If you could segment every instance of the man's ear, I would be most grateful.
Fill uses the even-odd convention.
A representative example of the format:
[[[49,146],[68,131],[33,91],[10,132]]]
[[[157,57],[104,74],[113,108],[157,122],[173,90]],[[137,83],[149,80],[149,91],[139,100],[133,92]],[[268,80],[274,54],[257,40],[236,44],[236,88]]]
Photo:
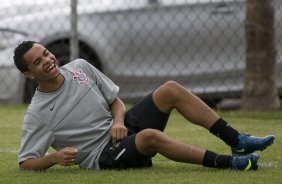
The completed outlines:
[[[35,79],[35,76],[29,71],[24,72],[22,73],[26,76],[25,77],[30,79],[33,80]]]

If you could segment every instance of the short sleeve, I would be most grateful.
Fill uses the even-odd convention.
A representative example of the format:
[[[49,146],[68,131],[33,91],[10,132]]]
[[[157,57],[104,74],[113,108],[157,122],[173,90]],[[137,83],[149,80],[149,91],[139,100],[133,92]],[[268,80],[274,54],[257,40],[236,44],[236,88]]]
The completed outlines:
[[[84,60],[82,60],[85,68],[89,73],[92,77],[93,79],[96,83],[98,87],[104,98],[109,105],[113,103],[113,102],[117,97],[119,91],[119,87],[110,79],[96,68]]]
[[[45,155],[54,138],[51,132],[46,125],[46,124],[39,120],[39,118],[35,117],[36,116],[30,114],[26,114],[24,118],[24,123],[22,129],[22,138],[21,145],[19,153],[19,163],[31,158],[39,158]]]

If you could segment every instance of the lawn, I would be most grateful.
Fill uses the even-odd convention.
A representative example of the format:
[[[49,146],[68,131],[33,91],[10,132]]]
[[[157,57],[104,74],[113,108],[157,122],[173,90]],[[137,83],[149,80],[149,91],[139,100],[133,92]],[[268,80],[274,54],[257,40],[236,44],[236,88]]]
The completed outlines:
[[[242,171],[222,170],[212,169],[190,164],[177,163],[169,160],[158,154],[153,159],[154,167],[147,169],[140,169],[121,171],[104,171],[86,170],[80,169],[76,166],[69,167],[57,166],[43,172],[20,171],[18,168],[17,157],[21,136],[21,123],[26,106],[22,105],[0,105],[0,138],[1,142],[0,147],[0,183],[11,184],[19,183],[24,184],[57,183],[55,184],[65,183],[69,184],[74,183],[134,183],[163,183],[161,184],[170,183],[191,183],[204,184],[215,183],[219,184],[234,183],[246,183],[250,184],[255,183],[282,183],[282,148],[281,144],[282,132],[282,112],[257,113],[237,112],[219,112],[219,114],[233,126],[240,131],[259,136],[263,136],[267,134],[274,134],[276,137],[275,143],[266,150],[262,152],[257,152],[260,156],[259,169],[255,171],[244,172]],[[230,149],[220,140],[201,127],[191,124],[181,117],[177,112],[173,112],[165,132],[169,135],[179,140],[200,146],[222,154],[230,154]]]

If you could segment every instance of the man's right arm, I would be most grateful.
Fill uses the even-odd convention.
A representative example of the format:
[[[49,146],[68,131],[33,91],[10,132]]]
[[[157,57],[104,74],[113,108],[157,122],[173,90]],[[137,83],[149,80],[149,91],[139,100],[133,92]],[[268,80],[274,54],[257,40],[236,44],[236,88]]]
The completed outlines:
[[[36,158],[28,159],[20,163],[19,167],[23,170],[27,170],[40,171],[45,170],[57,164],[64,166],[69,166],[73,165],[78,152],[76,148],[71,147],[67,147],[61,150],[44,156],[39,158]]]

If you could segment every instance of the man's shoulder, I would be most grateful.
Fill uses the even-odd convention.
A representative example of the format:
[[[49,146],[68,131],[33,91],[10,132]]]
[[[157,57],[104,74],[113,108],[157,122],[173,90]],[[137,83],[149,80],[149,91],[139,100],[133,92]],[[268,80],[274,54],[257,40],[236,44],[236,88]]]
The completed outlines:
[[[40,119],[39,116],[38,106],[34,105],[36,104],[30,103],[32,104],[28,104],[30,105],[28,106],[24,115],[24,120],[28,122],[32,122],[31,119],[37,118],[35,119]]]
[[[85,67],[86,64],[87,66],[88,62],[86,60],[82,59],[78,59],[74,60],[62,66],[61,68],[66,69],[72,68]]]
[[[88,76],[92,75],[94,70],[93,69],[94,67],[89,63],[86,60],[82,59],[78,59],[74,60],[69,63],[68,63],[61,67],[61,70],[62,74],[66,77],[69,73],[72,77],[75,74],[86,74]]]
[[[31,101],[26,110],[25,115],[35,115],[37,116],[40,112],[40,108],[41,104],[40,101],[37,100],[37,94],[34,94],[34,95]]]

